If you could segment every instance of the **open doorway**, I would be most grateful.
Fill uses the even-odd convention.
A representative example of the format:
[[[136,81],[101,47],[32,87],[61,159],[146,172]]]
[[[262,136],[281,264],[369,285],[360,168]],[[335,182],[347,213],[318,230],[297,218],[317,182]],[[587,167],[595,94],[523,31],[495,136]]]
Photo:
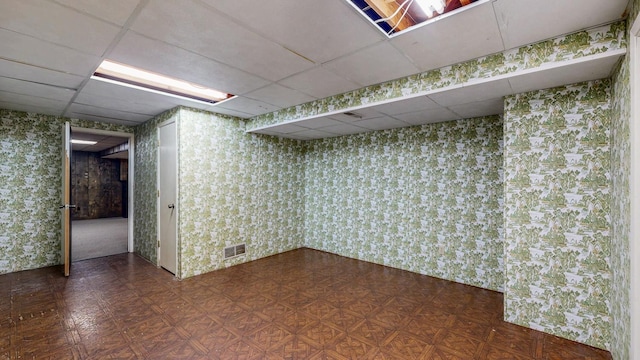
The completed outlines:
[[[75,207],[71,213],[71,241],[72,245],[71,262],[124,253],[132,251],[131,231],[130,186],[132,180],[130,174],[132,166],[130,162],[132,141],[130,135],[96,130],[73,128],[71,136],[72,140],[72,147],[70,183],[71,200]]]

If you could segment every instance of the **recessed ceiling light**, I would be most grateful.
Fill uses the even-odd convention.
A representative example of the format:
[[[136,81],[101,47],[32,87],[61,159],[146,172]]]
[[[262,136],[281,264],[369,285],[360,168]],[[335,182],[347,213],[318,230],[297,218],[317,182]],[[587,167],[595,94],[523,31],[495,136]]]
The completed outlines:
[[[349,0],[353,7],[357,9],[389,37],[402,33],[408,30],[414,29],[418,25],[425,24],[430,20],[442,15],[464,7],[478,1],[486,2],[491,0]]]
[[[432,14],[433,12],[437,12],[438,14],[442,14],[444,10],[446,5],[445,0],[415,0],[425,13],[426,14]]]
[[[210,103],[215,103],[233,97],[233,95],[182,80],[169,77],[163,75],[140,69],[108,60],[104,60],[95,72],[94,77],[106,79],[125,85],[133,85],[137,87],[167,94]]]
[[[96,141],[85,140],[75,139],[71,139],[71,143],[76,144],[90,145],[94,145],[98,142]]]

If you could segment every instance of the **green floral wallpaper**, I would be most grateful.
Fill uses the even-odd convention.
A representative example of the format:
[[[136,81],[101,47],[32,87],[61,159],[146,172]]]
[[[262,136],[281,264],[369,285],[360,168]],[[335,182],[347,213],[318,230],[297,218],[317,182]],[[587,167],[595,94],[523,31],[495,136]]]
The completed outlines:
[[[117,125],[5,110],[0,110],[0,274],[60,264],[61,232],[61,212],[58,208],[61,199],[62,149],[62,130],[65,122],[69,121],[72,126],[124,132],[132,132],[132,128]]]
[[[630,217],[629,182],[631,160],[630,159],[630,135],[629,131],[630,111],[629,63],[627,56],[623,61],[613,77],[612,96],[611,138],[612,144],[611,156],[612,188],[611,217],[612,221],[611,262],[612,274],[611,291],[612,341],[611,351],[615,359],[628,359],[631,341],[630,328],[630,269],[629,246]]]
[[[625,22],[619,22],[510,50],[461,63],[356,90],[342,94],[284,109],[252,118],[247,126],[249,130],[305,117],[317,115],[338,110],[344,110],[368,104],[372,105],[386,100],[421,94],[438,89],[443,89],[482,79],[511,74],[521,71],[578,58],[626,48]]]
[[[309,143],[306,158],[305,183],[305,246],[346,256],[499,291],[503,290],[502,187],[502,119],[496,116],[435,124],[319,140]]]
[[[631,342],[630,263],[629,235],[631,222],[630,213],[629,183],[631,162],[630,151],[631,150],[629,124],[631,120],[630,109],[631,94],[630,85],[630,73],[629,50],[627,55],[622,61],[612,77],[612,104],[611,133],[612,149],[611,154],[612,190],[611,213],[612,225],[611,248],[611,266],[612,270],[611,293],[611,309],[612,325],[611,352],[614,359],[629,359]],[[631,7],[629,16],[627,20],[627,29],[630,29],[640,10],[640,0],[635,0],[630,3]],[[628,30],[625,35],[630,36]]]
[[[136,128],[136,159],[135,250],[153,263],[157,263],[157,219],[156,215],[157,189],[157,129],[159,124],[171,120],[177,121],[179,174],[178,225],[178,277],[185,278],[301,247],[303,242],[304,148],[302,142],[245,133],[245,122],[237,118],[182,107],[171,110]],[[246,243],[246,255],[226,260],[222,259],[224,247]]]
[[[301,247],[303,242],[304,148],[301,142],[245,133],[245,122],[238,119],[190,109],[181,109],[179,121],[179,224],[181,277],[185,278],[239,263],[249,261]],[[223,261],[223,248],[245,242],[247,255]]]
[[[157,116],[152,119],[134,128],[135,146],[134,161],[134,179],[135,183],[134,190],[134,251],[151,262],[157,265],[157,171],[158,125],[166,121],[172,120],[177,121],[179,108],[175,108]]]
[[[610,339],[610,313],[609,306],[611,282],[610,255],[610,81],[604,80],[509,96],[505,101],[504,128],[505,208],[505,320],[608,350]]]

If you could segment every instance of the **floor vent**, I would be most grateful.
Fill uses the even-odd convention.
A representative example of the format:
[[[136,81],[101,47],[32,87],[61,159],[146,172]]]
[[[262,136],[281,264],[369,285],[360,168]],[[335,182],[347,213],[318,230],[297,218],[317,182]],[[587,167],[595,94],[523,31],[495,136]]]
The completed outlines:
[[[238,244],[240,245],[236,245],[228,247],[224,249],[224,259],[227,259],[243,255],[246,253],[246,244]]]

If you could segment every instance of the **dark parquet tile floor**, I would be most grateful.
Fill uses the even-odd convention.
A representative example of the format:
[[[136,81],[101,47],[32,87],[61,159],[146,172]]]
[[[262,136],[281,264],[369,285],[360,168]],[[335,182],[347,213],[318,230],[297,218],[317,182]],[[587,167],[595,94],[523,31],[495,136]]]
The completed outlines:
[[[503,295],[498,293],[307,249],[301,249],[181,281],[175,280],[172,275],[129,253],[74,263],[72,277],[62,278],[58,267],[0,275],[0,359],[364,359],[610,359],[610,353],[503,322]]]

